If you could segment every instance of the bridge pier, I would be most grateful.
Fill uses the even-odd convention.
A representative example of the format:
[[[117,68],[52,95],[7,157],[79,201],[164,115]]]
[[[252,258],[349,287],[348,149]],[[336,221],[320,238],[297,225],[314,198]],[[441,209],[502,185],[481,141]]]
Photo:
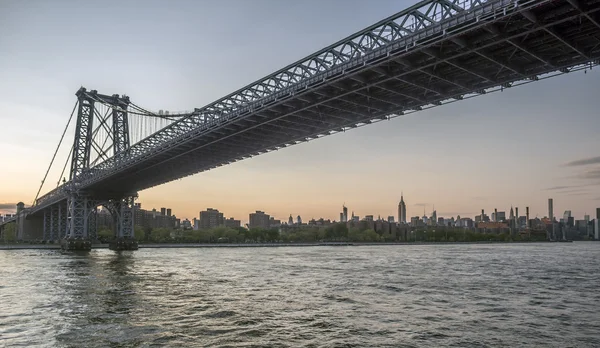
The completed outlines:
[[[63,250],[76,251],[89,251],[92,247],[92,243],[97,237],[97,206],[102,205],[106,206],[111,212],[115,221],[116,231],[114,239],[109,242],[109,249],[117,251],[130,250],[138,250],[138,244],[134,237],[134,203],[136,196],[128,196],[122,199],[106,201],[92,199],[92,195],[79,193],[70,195],[67,200],[67,208],[65,213],[67,222],[65,238],[61,240],[61,247]],[[48,225],[55,226],[60,226],[60,213],[61,205],[51,208],[51,212],[57,211],[55,219],[53,213],[49,214],[51,223]],[[45,221],[49,221],[47,217]]]
[[[132,250],[138,250],[138,244],[134,237],[134,212],[135,206],[134,204],[135,196],[130,196],[115,202],[114,205],[116,216],[117,233],[115,239],[109,243],[109,249],[117,251]]]

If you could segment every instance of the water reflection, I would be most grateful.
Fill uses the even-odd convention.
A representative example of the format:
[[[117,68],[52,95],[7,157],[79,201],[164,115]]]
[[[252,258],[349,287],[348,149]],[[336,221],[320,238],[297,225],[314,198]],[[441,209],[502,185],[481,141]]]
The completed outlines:
[[[119,252],[94,251],[83,254],[67,253],[63,254],[64,261],[59,265],[65,277],[61,279],[63,294],[58,305],[64,308],[60,313],[62,321],[71,324],[56,335],[57,343],[68,345],[72,343],[73,337],[77,336],[94,345],[124,343],[129,339],[123,332],[122,327],[126,327],[140,304],[140,300],[136,288],[139,279],[135,271],[136,262],[134,252]]]

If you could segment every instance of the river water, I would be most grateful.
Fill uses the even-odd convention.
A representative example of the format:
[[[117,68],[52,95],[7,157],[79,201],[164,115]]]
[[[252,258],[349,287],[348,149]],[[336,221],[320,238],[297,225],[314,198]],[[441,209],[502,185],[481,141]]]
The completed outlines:
[[[86,255],[69,254],[54,250],[0,250],[0,346],[95,347],[121,346],[284,347],[600,347],[600,243],[588,243],[398,246],[148,249],[120,254],[107,250],[96,250]]]

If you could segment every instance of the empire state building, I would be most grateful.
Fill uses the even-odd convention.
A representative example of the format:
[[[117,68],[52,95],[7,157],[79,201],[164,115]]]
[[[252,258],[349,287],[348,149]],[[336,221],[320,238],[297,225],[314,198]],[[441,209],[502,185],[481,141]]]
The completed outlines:
[[[398,205],[398,219],[399,223],[406,223],[406,205],[403,199],[403,194],[401,194],[401,199]]]

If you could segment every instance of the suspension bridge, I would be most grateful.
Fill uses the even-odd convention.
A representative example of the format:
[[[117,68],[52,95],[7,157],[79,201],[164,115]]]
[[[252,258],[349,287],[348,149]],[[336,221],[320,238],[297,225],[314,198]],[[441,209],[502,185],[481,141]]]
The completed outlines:
[[[110,248],[117,250],[138,248],[133,236],[134,201],[139,191],[243,159],[369,124],[430,108],[580,70],[589,69],[600,63],[600,0],[425,0],[203,107],[187,112],[169,115],[148,111],[134,104],[127,96],[105,95],[82,88],[76,92],[77,102],[71,116],[76,116],[75,135],[70,157],[63,167],[70,174],[55,189],[35,199],[31,207],[23,210],[15,219],[21,235],[38,236],[46,240],[61,240],[65,249],[89,249],[95,235],[94,222],[97,207],[102,204],[110,210],[115,220],[115,239]]]

